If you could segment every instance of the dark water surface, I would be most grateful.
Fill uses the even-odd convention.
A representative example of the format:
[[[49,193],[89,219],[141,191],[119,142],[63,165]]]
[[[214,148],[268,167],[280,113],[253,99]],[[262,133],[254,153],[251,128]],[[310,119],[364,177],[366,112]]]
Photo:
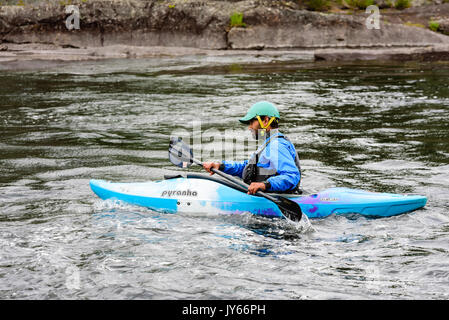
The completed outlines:
[[[271,61],[267,58],[235,57],[187,57],[174,59],[124,60],[68,64],[37,71],[1,71],[0,79],[0,299],[449,299],[449,63],[357,64],[340,65],[294,61]],[[225,130],[236,138],[245,131],[237,121],[251,104],[261,99],[277,103],[283,118],[281,126],[301,153],[304,190],[313,191],[338,186],[385,192],[422,194],[429,198],[425,209],[390,218],[370,219],[359,216],[335,216],[311,221],[314,230],[299,233],[283,223],[249,216],[233,217],[209,217],[163,214],[137,207],[100,201],[90,190],[88,183],[91,178],[119,181],[142,181],[158,179],[177,170],[167,159],[168,138],[174,130],[192,131],[201,124],[203,159],[210,159]],[[232,158],[243,159],[244,151],[238,148]],[[229,157],[234,148],[228,146],[223,156]]]

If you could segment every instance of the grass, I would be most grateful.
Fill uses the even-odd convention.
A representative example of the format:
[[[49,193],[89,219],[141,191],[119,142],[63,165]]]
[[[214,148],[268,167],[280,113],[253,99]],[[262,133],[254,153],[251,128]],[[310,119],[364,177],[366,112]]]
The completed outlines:
[[[437,31],[439,28],[439,23],[435,21],[431,21],[433,20],[429,21],[429,27],[432,31],[437,32]]]
[[[369,6],[374,4],[374,0],[348,0],[347,2],[351,7],[355,7],[362,10],[366,9]]]
[[[425,26],[421,24],[417,23],[413,23],[409,21],[403,24],[407,26],[412,26],[416,27],[425,28]]]
[[[233,13],[230,18],[230,24],[231,28],[234,27],[246,27],[246,25],[247,24],[243,23],[243,13],[241,13],[235,12],[237,13]]]

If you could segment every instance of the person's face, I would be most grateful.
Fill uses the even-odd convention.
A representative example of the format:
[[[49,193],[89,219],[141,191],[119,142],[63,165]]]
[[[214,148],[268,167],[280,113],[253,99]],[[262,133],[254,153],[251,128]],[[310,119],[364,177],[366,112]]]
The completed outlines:
[[[257,118],[256,119],[252,119],[248,125],[248,128],[251,132],[253,137],[256,139],[258,138],[258,130],[262,129],[261,128],[260,124]],[[265,128],[268,123],[269,121],[269,119],[268,117],[264,117],[262,121],[262,122]]]
[[[261,129],[260,125],[257,119],[252,119],[249,124],[248,127],[248,129],[252,132],[254,132],[260,129]]]

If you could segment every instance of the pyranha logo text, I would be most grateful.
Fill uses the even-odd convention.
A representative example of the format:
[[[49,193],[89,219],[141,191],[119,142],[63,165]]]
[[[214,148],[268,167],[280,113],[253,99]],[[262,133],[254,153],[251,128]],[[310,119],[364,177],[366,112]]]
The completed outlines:
[[[162,197],[167,196],[167,197],[176,196],[191,196],[196,197],[197,195],[197,191],[192,191],[188,189],[189,190],[167,190],[163,191],[161,195]]]

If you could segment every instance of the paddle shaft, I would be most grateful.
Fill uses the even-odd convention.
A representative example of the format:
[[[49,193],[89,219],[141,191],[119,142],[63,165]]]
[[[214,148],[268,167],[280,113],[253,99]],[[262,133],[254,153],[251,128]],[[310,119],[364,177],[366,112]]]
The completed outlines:
[[[247,192],[248,185],[247,185],[241,181],[220,171],[215,169],[216,168],[210,168],[213,173],[217,174],[230,181],[241,186],[246,189]],[[278,199],[275,198],[271,196],[260,191],[257,191],[256,194],[266,198],[271,201],[278,203]],[[199,160],[192,158],[193,163],[197,164],[201,166],[203,165]]]

